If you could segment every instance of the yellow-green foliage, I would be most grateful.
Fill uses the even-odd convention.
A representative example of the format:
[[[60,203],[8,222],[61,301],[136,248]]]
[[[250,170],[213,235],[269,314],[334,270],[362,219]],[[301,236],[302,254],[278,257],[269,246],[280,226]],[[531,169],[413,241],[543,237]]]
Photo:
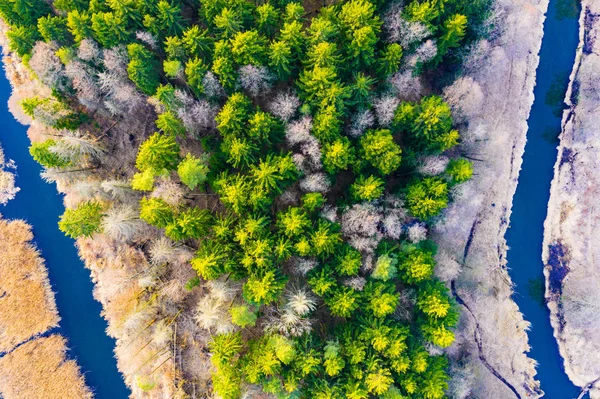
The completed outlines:
[[[177,168],[177,172],[182,182],[192,190],[204,183],[207,177],[208,167],[204,161],[204,160],[195,157],[188,153],[184,159],[179,164]]]
[[[472,164],[469,160],[462,158],[457,159],[452,159],[449,163],[446,172],[450,177],[452,183],[455,184],[462,183],[468,180],[472,177],[473,173],[473,169]]]
[[[373,176],[363,177],[365,176],[360,176],[351,186],[351,191],[353,195],[356,200],[362,200],[369,201],[374,200],[382,196],[384,192],[384,188],[385,182],[381,179],[377,177]]]
[[[438,178],[430,177],[422,180],[416,181],[408,186],[406,195],[408,208],[415,217],[425,220],[437,215],[448,205],[448,188],[446,183]]]
[[[85,237],[89,237],[101,230],[102,213],[105,207],[100,203],[96,201],[81,202],[76,208],[67,209],[60,219],[59,224],[59,229],[72,238]]]
[[[233,324],[237,325],[243,328],[247,326],[254,326],[256,321],[257,317],[256,313],[250,309],[249,305],[241,304],[243,305],[235,306],[231,307],[229,311]]]
[[[131,177],[131,188],[148,194],[139,203],[140,219],[156,227],[174,242],[197,250],[190,264],[198,275],[187,288],[194,289],[202,279],[231,283],[242,290],[222,304],[225,321],[234,332],[214,336],[210,347],[213,365],[212,391],[225,399],[240,399],[243,387],[253,383],[276,397],[345,398],[440,398],[446,386],[445,362],[421,349],[425,340],[444,348],[452,343],[457,315],[447,290],[432,281],[435,251],[429,243],[407,244],[402,224],[419,219],[431,223],[449,203],[449,188],[472,177],[472,165],[464,159],[451,160],[444,175],[422,178],[415,171],[415,161],[425,155],[442,153],[458,144],[459,135],[453,124],[450,107],[437,95],[399,104],[389,93],[388,78],[404,67],[415,75],[440,63],[448,52],[468,38],[467,21],[479,14],[456,0],[406,2],[401,18],[425,24],[431,34],[407,47],[382,41],[382,4],[366,0],[349,0],[316,9],[297,2],[266,2],[257,6],[251,2],[202,0],[195,14],[189,4],[153,0],[130,3],[58,0],[54,4],[57,14],[41,0],[31,0],[18,6],[10,2],[0,8],[0,15],[9,25],[9,47],[27,61],[37,40],[56,42],[58,58],[72,71],[67,76],[54,72],[53,97],[27,99],[22,106],[30,116],[56,129],[90,128],[74,96],[98,108],[98,115],[106,115],[105,104],[120,112],[121,100],[131,106],[122,118],[146,122],[145,99],[155,107],[157,133],[131,132],[139,146],[134,172],[125,166],[109,171],[108,162],[79,157],[64,159],[57,155],[55,139],[32,144],[31,153],[44,167],[69,172],[71,167],[100,168],[102,173]],[[90,236],[101,230],[104,205],[93,199],[63,214],[59,228],[72,237]],[[95,105],[84,95],[80,82],[69,77],[79,64],[106,83],[117,82]],[[395,316],[401,289],[417,293],[415,316],[403,324]],[[437,44],[437,56],[414,65],[404,64],[428,38]],[[97,135],[120,149],[122,128]],[[150,390],[160,378],[139,381],[141,390]],[[126,85],[127,77],[145,97]],[[118,165],[132,165],[133,160],[124,158]],[[400,238],[379,243],[383,236]]]
[[[387,175],[393,172],[400,166],[401,160],[401,149],[399,145],[395,143],[390,130],[384,129],[368,131],[360,140],[361,147],[364,158],[367,161],[373,166],[379,170],[382,174]]]

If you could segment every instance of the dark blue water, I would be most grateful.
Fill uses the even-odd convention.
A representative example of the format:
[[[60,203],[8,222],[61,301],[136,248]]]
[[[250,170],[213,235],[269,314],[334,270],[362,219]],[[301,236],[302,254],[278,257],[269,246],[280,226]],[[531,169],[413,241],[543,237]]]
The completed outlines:
[[[506,235],[510,249],[507,256],[511,278],[516,284],[515,301],[532,327],[528,334],[532,348],[530,356],[539,363],[537,376],[548,399],[567,399],[576,398],[580,390],[570,382],[563,369],[563,365],[549,320],[549,311],[543,302],[543,264],[541,259],[543,235],[543,224],[546,217],[550,186],[557,154],[558,134],[560,130],[561,112],[569,75],[573,66],[578,40],[577,5],[563,0],[550,0],[537,72],[534,103],[528,123],[529,127],[522,168],[516,193],[514,199],[511,226]]]
[[[32,225],[36,243],[46,261],[52,287],[56,294],[57,307],[61,318],[59,332],[65,336],[71,349],[69,355],[77,360],[85,376],[87,384],[95,393],[96,399],[125,399],[130,394],[116,366],[116,361],[113,355],[114,341],[104,333],[108,323],[100,316],[101,304],[93,299],[92,294],[93,285],[90,279],[90,273],[79,258],[73,240],[66,237],[58,230],[57,222],[64,211],[62,196],[58,195],[54,184],[47,184],[40,177],[41,168],[28,154],[29,141],[26,135],[26,128],[15,121],[6,106],[11,90],[4,73],[0,73],[0,142],[4,150],[6,158],[14,160],[17,165],[17,185],[22,190],[4,207],[0,206],[0,213],[6,218],[22,218]]]

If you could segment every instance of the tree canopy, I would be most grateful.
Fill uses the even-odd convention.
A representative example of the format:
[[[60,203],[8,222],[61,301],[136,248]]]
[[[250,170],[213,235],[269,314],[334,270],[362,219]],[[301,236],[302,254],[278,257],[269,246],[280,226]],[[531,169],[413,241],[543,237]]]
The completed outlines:
[[[245,391],[252,388],[282,398],[393,398],[442,399],[448,386],[447,359],[424,348],[451,346],[458,313],[447,287],[433,277],[436,250],[426,232],[447,207],[456,186],[473,177],[473,166],[466,155],[458,158],[460,137],[452,117],[452,108],[436,93],[411,102],[397,83],[406,73],[413,79],[445,62],[455,63],[459,46],[474,38],[470,28],[475,12],[456,0],[436,2],[412,0],[398,13],[401,23],[383,28],[387,3],[365,0],[348,0],[315,9],[297,1],[250,2],[239,0],[201,0],[199,4],[167,0],[115,1],[57,0],[52,7],[39,0],[0,4],[0,15],[8,25],[9,48],[44,81],[53,82],[49,91],[21,102],[24,113],[62,137],[33,142],[29,153],[51,174],[80,174],[82,200],[65,211],[58,226],[70,238],[93,237],[108,220],[126,229],[145,226],[143,238],[133,243],[136,253],[147,257],[156,271],[147,272],[147,281],[163,273],[177,274],[176,281],[188,289],[176,305],[210,334],[212,390],[216,396],[233,399],[254,395]],[[64,149],[93,145],[80,138],[88,132],[124,159],[86,156],[66,157]],[[426,32],[419,39],[394,36],[398,26],[419,26]],[[430,175],[417,165],[429,157],[451,158]],[[177,286],[162,290],[144,286],[138,294],[150,303],[165,292],[175,293]],[[126,187],[106,189],[108,176],[125,183]],[[401,320],[395,315],[400,308],[411,314]],[[113,118],[119,129],[100,125]]]

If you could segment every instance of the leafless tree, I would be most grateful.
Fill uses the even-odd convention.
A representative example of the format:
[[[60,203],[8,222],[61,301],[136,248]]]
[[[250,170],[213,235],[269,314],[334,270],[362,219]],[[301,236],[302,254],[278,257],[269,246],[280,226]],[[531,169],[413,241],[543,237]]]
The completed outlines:
[[[119,46],[109,49],[103,49],[103,63],[107,71],[113,74],[123,77],[127,77],[127,70],[128,58],[126,50],[124,46]]]
[[[290,91],[280,92],[269,104],[268,108],[270,112],[281,119],[286,122],[290,120],[296,113],[297,110],[300,105],[300,101],[296,95]]]
[[[445,88],[444,91],[444,100],[450,105],[454,120],[461,122],[465,121],[468,118],[479,116],[482,110],[484,95],[480,85],[469,76],[465,76],[457,79],[452,85]]]
[[[353,115],[352,119],[352,123],[350,128],[348,134],[353,137],[358,137],[362,135],[368,129],[374,126],[375,122],[375,116],[371,110],[366,109],[366,110],[359,111]]]
[[[260,95],[264,95],[270,91],[274,78],[266,66],[262,66],[246,65],[239,68],[238,75],[238,81],[242,88],[253,97],[256,97]]]
[[[216,126],[215,121],[215,117],[218,111],[216,107],[205,100],[201,100],[193,103],[190,107],[183,108],[178,111],[178,116],[182,121],[187,131],[195,135],[199,135],[213,130]]]
[[[210,71],[206,73],[203,79],[202,84],[205,93],[207,97],[212,98],[217,98],[225,96],[225,92],[217,77]]]
[[[76,60],[72,60],[66,67],[66,74],[71,78],[73,87],[76,89],[78,101],[83,105],[92,110],[95,110],[100,105],[101,97],[100,87],[96,77],[96,72],[92,68],[80,61]]]
[[[61,91],[67,87],[67,79],[65,74],[63,65],[59,58],[55,54],[57,49],[52,45],[39,40],[35,45],[32,51],[32,55],[29,61],[29,66],[35,73],[42,83],[53,89]]]
[[[111,207],[104,216],[102,222],[102,228],[104,233],[117,240],[122,240],[129,241],[133,240],[138,233],[143,228],[145,224],[139,217],[139,212],[129,205],[117,205]]]
[[[86,38],[79,43],[78,52],[77,54],[80,59],[98,64],[99,60],[100,60],[101,54],[98,44],[94,40],[90,38]]]
[[[149,46],[156,51],[157,47],[157,41],[155,37],[150,32],[144,31],[137,31],[136,34],[136,38]]]
[[[398,98],[388,95],[384,95],[374,99],[373,102],[373,107],[378,121],[381,126],[386,127],[391,123],[394,117],[394,113],[400,102]]]
[[[312,120],[309,116],[305,116],[300,119],[292,122],[287,125],[285,136],[287,141],[288,145],[293,146],[297,144],[306,142],[310,140],[311,138],[310,132],[312,128]]]
[[[326,174],[322,173],[313,173],[305,177],[300,181],[299,185],[302,190],[306,192],[315,192],[326,193],[329,189],[331,184]]]
[[[395,74],[389,79],[394,89],[398,98],[402,100],[411,101],[417,100],[421,97],[423,90],[422,84],[419,76],[413,76],[413,69],[403,69]]]
[[[449,162],[449,158],[445,156],[441,155],[432,155],[430,156],[421,157],[418,161],[417,171],[424,175],[431,176],[435,176],[440,174],[444,172]]]
[[[399,42],[403,48],[407,48],[414,43],[422,40],[431,35],[430,30],[422,23],[414,21],[409,21],[403,18],[402,14],[403,10],[399,3],[398,5],[392,6],[384,18],[383,29],[387,32],[389,42]]]

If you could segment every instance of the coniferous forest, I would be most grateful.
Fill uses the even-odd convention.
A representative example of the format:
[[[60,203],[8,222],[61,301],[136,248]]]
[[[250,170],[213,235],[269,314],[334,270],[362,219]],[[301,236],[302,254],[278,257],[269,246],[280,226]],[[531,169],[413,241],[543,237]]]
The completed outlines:
[[[184,265],[195,273],[179,285],[187,292],[176,311],[155,310],[171,325],[184,308],[194,308],[194,323],[210,336],[202,349],[210,358],[211,383],[194,394],[232,399],[270,394],[278,398],[329,398],[442,399],[448,386],[447,361],[442,349],[451,346],[460,311],[446,284],[434,277],[436,246],[427,233],[453,198],[454,190],[473,176],[472,162],[459,152],[460,136],[449,105],[441,98],[441,88],[460,75],[461,63],[472,42],[486,34],[489,1],[415,0],[402,4],[381,0],[300,1],[193,0],[56,0],[50,5],[42,0],[1,0],[0,15],[7,25],[8,46],[45,88],[19,101],[23,114],[43,127],[29,149],[33,158],[43,166],[45,179],[79,192],[59,221],[59,229],[72,238],[113,237],[148,255],[155,280],[136,290],[136,313],[154,306],[167,291],[155,288],[177,250],[193,252]],[[152,125],[152,130],[117,133],[113,126],[123,120],[136,121],[129,126]],[[155,389],[154,372],[134,377],[138,388],[147,393]],[[148,318],[138,329],[139,335],[156,326]],[[178,388],[189,390],[183,377]]]

